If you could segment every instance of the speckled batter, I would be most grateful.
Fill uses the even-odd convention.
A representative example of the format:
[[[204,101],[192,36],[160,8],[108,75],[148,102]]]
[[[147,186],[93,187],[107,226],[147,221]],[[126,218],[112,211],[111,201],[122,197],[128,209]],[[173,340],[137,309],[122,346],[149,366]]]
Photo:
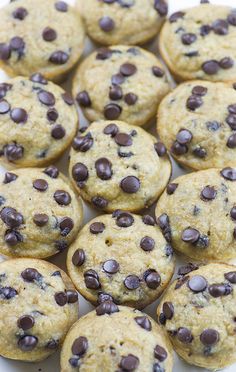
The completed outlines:
[[[235,328],[236,314],[235,310],[236,292],[236,266],[221,264],[209,264],[198,269],[191,264],[179,269],[180,277],[171,285],[158,308],[159,323],[162,324],[168,334],[176,352],[187,362],[207,369],[218,370],[236,362],[236,335]]]
[[[162,141],[175,158],[181,163],[186,166],[197,170],[217,167],[236,166],[235,154],[236,144],[236,85],[198,81],[184,83],[179,86],[165,98],[159,106],[157,128],[160,137]]]
[[[70,70],[78,60],[83,51],[84,37],[84,29],[78,12],[63,1],[51,0],[19,0],[11,3],[0,9],[1,26],[0,31],[0,66],[9,74],[13,76],[21,75],[28,76],[36,72],[41,72],[46,77],[53,80],[61,80],[66,72]]]
[[[1,308],[0,321],[1,332],[0,335],[0,352],[1,356],[12,359],[34,362],[44,359],[56,351],[58,347],[62,342],[71,325],[78,319],[78,295],[67,275],[57,267],[45,261],[33,259],[14,259],[0,263],[0,304]]]
[[[33,168],[15,170],[7,173],[1,177],[0,182],[0,252],[4,255],[14,257],[27,257],[44,258],[55,254],[67,248],[69,244],[73,241],[80,227],[83,216],[83,212],[81,200],[76,197],[70,184],[65,177],[61,177],[56,167],[50,166],[44,170]]]
[[[141,126],[146,124],[155,116],[159,102],[166,95],[170,89],[164,69],[159,60],[151,53],[143,49],[136,47],[118,45],[108,48],[103,48],[94,52],[83,61],[79,67],[75,76],[73,84],[73,93],[88,120],[93,121],[101,119],[114,120],[124,120],[134,125]]]
[[[104,45],[113,45],[121,43],[126,44],[138,44],[146,42],[157,34],[163,23],[168,11],[168,7],[167,0],[114,0],[110,1],[104,0],[77,0],[79,10],[83,18],[89,36],[98,42]]]
[[[164,145],[160,143],[156,143],[156,139],[142,129],[119,121],[112,122],[108,121],[99,121],[91,124],[87,130],[81,135],[80,133],[74,139],[70,156],[70,164],[69,171],[71,179],[83,198],[102,210],[111,211],[118,209],[133,211],[140,210],[151,205],[156,200],[163,190],[169,179],[171,171],[171,164]]]
[[[140,311],[121,306],[119,307],[113,303],[108,301],[101,304],[97,309],[84,316],[72,327],[67,336],[61,354],[61,372],[69,372],[78,371],[85,372],[89,371],[100,372],[120,371],[155,372],[160,371],[171,372],[173,366],[172,351],[168,340],[158,325],[149,317]]]
[[[167,239],[177,251],[197,261],[227,261],[236,257],[236,168],[227,168],[221,169],[210,169],[189,174],[179,177],[170,183],[158,202],[156,210],[157,221]]]
[[[92,220],[84,227],[75,241],[68,251],[67,264],[69,274],[80,293],[90,301],[95,304],[99,303],[104,297],[112,298],[116,303],[131,306],[140,309],[155,301],[161,294],[168,284],[173,274],[174,268],[174,262],[172,249],[163,236],[152,217],[148,216],[143,217],[125,212],[117,211],[112,215],[106,215],[100,216]]]
[[[230,81],[232,82],[236,80],[236,53],[235,49],[236,35],[236,11],[230,7],[207,4],[202,4],[196,7],[190,8],[174,13],[165,24],[161,32],[160,39],[160,50],[163,58],[174,75],[177,80],[184,80],[201,79],[215,81]]]
[[[70,144],[76,132],[78,119],[77,113],[71,96],[58,86],[46,80],[39,74],[35,74],[29,79],[21,77],[14,78],[0,84],[0,163],[8,168],[10,167],[41,166],[49,164],[60,156]]]

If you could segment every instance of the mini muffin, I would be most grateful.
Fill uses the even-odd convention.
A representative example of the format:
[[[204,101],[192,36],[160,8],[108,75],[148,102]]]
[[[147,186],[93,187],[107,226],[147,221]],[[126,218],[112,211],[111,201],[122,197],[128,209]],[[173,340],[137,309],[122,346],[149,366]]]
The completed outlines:
[[[83,212],[81,200],[77,198],[67,179],[60,176],[56,167],[50,166],[44,170],[34,168],[20,169],[5,173],[0,180],[0,253],[7,256],[14,257],[22,257],[43,258],[51,256],[66,249],[74,239],[81,225],[83,216]]]
[[[69,170],[70,176],[75,186],[85,200],[91,203],[96,207],[109,212],[118,209],[130,211],[137,211],[147,207],[154,203],[165,187],[170,177],[171,169],[171,164],[164,145],[160,142],[156,142],[155,138],[141,128],[135,127],[120,121],[113,122],[105,121],[99,121],[91,124],[83,134],[78,134],[73,141],[72,148],[70,155],[70,165]]]
[[[0,304],[1,308],[0,319],[0,325],[1,329],[0,338],[0,355],[10,359],[32,362],[40,361],[46,358],[56,351],[63,341],[66,334],[71,326],[78,318],[78,295],[67,275],[57,267],[45,261],[33,259],[13,259],[0,263]]]
[[[163,326],[171,341],[176,352],[187,362],[197,366],[216,371],[224,368],[236,362],[235,333],[236,273],[236,267],[230,265],[213,263],[205,266],[199,267],[190,264],[179,269],[180,276],[171,286],[165,294],[158,308],[159,323]]]
[[[73,84],[73,94],[88,120],[93,121],[102,119],[113,120],[121,120],[126,121],[133,125],[142,126],[149,123],[151,119],[155,117],[158,105],[163,97],[169,92],[170,88],[164,69],[159,60],[151,53],[143,49],[137,47],[123,46],[118,46],[100,49],[94,52],[84,60],[78,68]]]
[[[236,10],[225,6],[219,6],[205,3],[198,6],[173,13],[162,29],[160,36],[160,50],[162,57],[177,80],[185,80],[200,79],[213,81],[232,82],[236,81],[236,51],[234,46],[236,37]]]
[[[76,370],[100,372],[101,371],[132,371],[141,372],[148,371],[161,372],[159,371],[171,372],[173,367],[172,349],[167,338],[155,321],[145,314],[139,311],[122,306],[117,306],[112,301],[107,301],[98,306],[96,310],[91,312],[84,316],[74,324],[67,335],[62,349],[61,358],[61,372],[72,372]]]
[[[92,220],[82,229],[77,238],[69,249],[67,259],[67,265],[69,274],[77,289],[83,296],[94,304],[99,303],[104,297],[110,298],[116,303],[130,306],[141,309],[153,302],[158,298],[169,283],[174,271],[174,263],[172,247],[168,244],[159,228],[152,217],[147,215],[143,217],[125,212],[120,211],[116,211],[111,215],[106,215],[100,216]]]
[[[212,169],[195,172],[179,177],[169,184],[158,202],[156,209],[156,214],[157,222],[166,238],[178,252],[196,261],[222,261],[226,262],[236,258],[236,169],[227,167],[223,169]]]
[[[11,167],[26,167],[41,166],[49,164],[60,156],[67,148],[70,144],[76,132],[78,124],[78,117],[72,96],[58,86],[48,81],[40,74],[33,74],[30,79],[22,77],[18,77],[11,79],[5,83],[0,84],[0,163],[8,168]]]
[[[168,12],[168,5],[167,0],[99,0],[77,0],[78,8],[85,23],[86,29],[90,37],[96,41],[104,45],[113,45],[121,43],[126,44],[138,44],[146,42],[158,33],[163,23]]]
[[[181,84],[162,101],[159,107],[157,128],[160,138],[177,161],[190,168],[198,170],[210,168],[219,168],[229,166],[233,167],[236,166],[236,136],[235,132],[236,128],[236,85],[231,85],[223,83],[193,81]]]
[[[9,75],[15,76],[19,75],[28,76],[36,72],[40,72],[47,78],[51,80],[61,80],[64,76],[77,62],[83,51],[85,33],[79,13],[72,7],[63,1],[51,0],[18,0],[11,3],[0,9],[1,26],[0,27],[0,67],[4,69]]]

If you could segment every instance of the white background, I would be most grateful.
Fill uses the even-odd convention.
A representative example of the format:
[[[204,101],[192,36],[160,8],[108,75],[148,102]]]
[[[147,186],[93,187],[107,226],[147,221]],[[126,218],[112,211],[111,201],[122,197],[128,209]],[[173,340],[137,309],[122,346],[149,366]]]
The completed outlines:
[[[5,359],[0,356],[0,372],[60,372],[59,357],[59,351],[45,361],[40,363],[24,363]],[[197,5],[199,4],[199,0],[169,0],[170,14],[177,10],[180,10],[186,7]],[[206,370],[187,365],[186,363],[182,361],[175,355],[175,360],[173,372],[206,372]],[[92,310],[92,306],[80,296],[80,316]],[[66,255],[61,254],[49,260],[62,268],[65,268],[65,259]],[[85,213],[84,224],[93,218],[98,213],[86,205],[85,208]],[[236,7],[236,0],[211,0],[211,3],[228,5]],[[145,309],[145,311],[155,319],[156,317],[156,309],[158,301]],[[65,173],[67,173],[67,153],[64,156],[57,165]],[[175,163],[174,165],[173,178],[184,173]],[[85,56],[95,47],[87,39],[86,45]],[[157,54],[157,42],[147,45],[147,48]],[[224,372],[236,372],[236,364],[228,368],[224,369]],[[0,69],[0,82],[7,80],[7,76]],[[80,122],[81,126],[85,125],[86,121],[80,113]],[[9,2],[9,0],[0,0],[0,6],[3,6]],[[70,88],[70,79],[64,86],[69,90]],[[151,130],[155,134],[155,126],[154,124]],[[74,0],[66,0],[73,5]],[[0,172],[5,171],[0,168]],[[180,259],[177,264],[181,264]],[[151,212],[153,212],[152,208]]]

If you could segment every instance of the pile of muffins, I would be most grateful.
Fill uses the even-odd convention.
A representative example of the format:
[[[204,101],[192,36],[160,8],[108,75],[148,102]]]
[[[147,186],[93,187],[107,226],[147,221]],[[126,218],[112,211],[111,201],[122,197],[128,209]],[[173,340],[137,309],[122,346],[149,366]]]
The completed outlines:
[[[45,359],[61,346],[61,372],[171,372],[173,368],[173,348],[187,363],[214,370],[236,363],[236,268],[232,263],[236,256],[236,11],[223,5],[217,6],[203,0],[197,7],[179,11],[168,18],[168,0],[77,0],[75,6],[56,0],[17,0],[0,9],[0,65],[12,78],[0,84],[0,162],[7,170],[0,180],[0,253],[8,259],[0,263],[0,356],[12,359],[35,362]],[[67,251],[67,273],[44,259]],[[147,50],[137,46],[157,37],[163,62]],[[75,68],[84,50],[85,34],[100,45]],[[182,166],[193,171],[170,182],[172,170],[171,156]],[[79,319],[78,292],[96,308]],[[99,215],[83,227],[83,201],[97,210]],[[141,311],[164,293],[157,311],[157,322]],[[67,179],[54,164],[70,147]],[[72,94],[55,84],[65,80],[74,67]],[[174,251],[182,256],[187,264],[178,268],[176,280],[170,284],[175,268]],[[88,127],[79,127],[78,105],[90,123]],[[157,137],[147,132],[148,127],[157,114]],[[155,216],[147,213],[147,208],[157,202]],[[180,85],[171,90],[170,73]]]

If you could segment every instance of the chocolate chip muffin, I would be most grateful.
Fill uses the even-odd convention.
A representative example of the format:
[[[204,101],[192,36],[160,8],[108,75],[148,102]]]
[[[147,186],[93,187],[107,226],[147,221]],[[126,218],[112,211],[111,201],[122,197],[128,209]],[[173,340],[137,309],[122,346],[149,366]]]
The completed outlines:
[[[145,307],[156,300],[167,286],[173,274],[174,268],[173,250],[162,235],[161,230],[157,227],[153,218],[147,214],[143,217],[118,210],[111,215],[105,215],[97,217],[88,223],[82,230],[68,251],[67,262],[68,271],[71,278],[79,292],[88,300],[94,304],[98,304],[105,298],[111,299],[116,303],[130,306],[141,309]]]
[[[213,169],[205,170],[189,174],[179,177],[167,186],[166,190],[162,195],[157,204],[156,213],[157,222],[168,242],[170,242],[177,251],[194,260],[199,261],[226,261],[236,258],[236,169],[228,167],[223,169]]]
[[[173,345],[176,352],[188,363],[209,369],[218,370],[236,362],[235,339],[235,323],[236,319],[235,315],[236,287],[236,267],[230,265],[213,263],[199,268],[194,265],[188,265],[179,269],[180,276],[171,286],[165,294],[163,299],[158,308],[158,312],[159,322],[163,327],[167,333]]]
[[[138,44],[146,42],[158,33],[163,23],[168,12],[168,7],[167,0],[90,0],[77,0],[79,10],[83,18],[89,36],[96,41],[104,45],[113,45],[121,43],[126,44]]]
[[[41,74],[33,74],[30,79],[21,77],[14,78],[6,82],[0,84],[0,163],[8,168],[10,167],[41,166],[49,164],[60,156],[70,144],[76,132],[78,118],[73,99],[71,95],[58,86],[48,81]]]
[[[141,126],[146,124],[155,116],[159,102],[166,95],[170,89],[163,67],[160,62],[153,54],[138,47],[122,46],[115,46],[101,49],[94,52],[83,61],[79,67],[75,76],[73,84],[73,93],[84,114],[88,120],[93,121],[101,119],[114,120],[124,120],[134,125]]]
[[[173,365],[172,350],[167,338],[164,334],[159,326],[152,319],[142,312],[122,306],[117,306],[112,301],[107,301],[98,306],[95,311],[90,312],[73,325],[66,337],[62,350],[61,357],[61,372],[72,372],[76,370],[97,372],[102,371],[135,371],[139,372],[148,371],[161,372],[159,371],[171,372]]]
[[[180,85],[164,99],[159,106],[157,127],[160,138],[177,161],[190,168],[198,170],[210,168],[219,168],[229,166],[236,166],[235,154],[236,144],[236,84],[231,85],[222,83],[195,81],[184,83]]]
[[[184,80],[201,79],[213,81],[232,82],[236,80],[236,53],[235,49],[236,27],[236,10],[229,7],[206,4],[173,13],[162,29],[160,37],[160,50],[163,58],[171,71],[177,80]]]
[[[1,329],[0,338],[0,355],[7,358],[33,362],[45,359],[50,355],[54,353],[63,340],[70,327],[78,319],[78,295],[67,275],[61,270],[50,263],[41,260],[31,259],[13,259],[0,263],[0,304],[1,308],[0,319],[0,325]]]
[[[61,80],[64,75],[75,65],[83,51],[84,37],[84,30],[80,16],[76,10],[63,1],[51,0],[17,0],[0,9],[1,26],[0,29],[0,67],[4,69],[9,75],[15,76],[19,75],[28,76],[36,72],[43,73],[46,78],[53,80]]]
[[[171,171],[171,164],[164,145],[160,142],[156,142],[155,138],[141,128],[135,127],[120,121],[113,122],[105,121],[99,121],[91,124],[87,130],[81,135],[80,132],[74,139],[70,156],[70,165],[69,170],[70,176],[75,186],[85,200],[91,203],[96,207],[106,211],[112,211],[119,209],[130,211],[136,211],[147,207],[154,203],[165,187],[169,179]]]
[[[76,197],[71,186],[66,178],[60,176],[57,167],[50,166],[44,170],[31,168],[14,170],[14,172],[8,172],[0,178],[0,253],[7,256],[16,257],[21,257],[44,258],[65,250],[74,239],[80,227],[83,216],[83,212],[81,200]]]

